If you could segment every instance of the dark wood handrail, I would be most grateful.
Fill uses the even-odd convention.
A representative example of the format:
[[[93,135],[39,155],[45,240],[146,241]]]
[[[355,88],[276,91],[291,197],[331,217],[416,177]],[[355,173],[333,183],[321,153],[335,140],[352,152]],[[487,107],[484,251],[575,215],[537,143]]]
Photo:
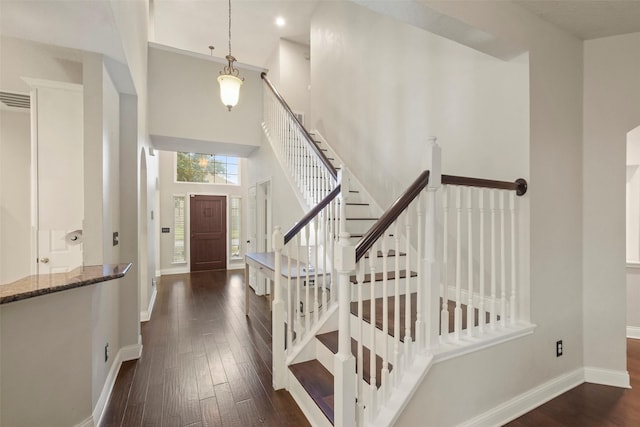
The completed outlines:
[[[425,170],[398,199],[394,202],[358,243],[356,246],[356,263],[370,250],[373,245],[398,218],[401,214],[428,184],[430,171]]]
[[[292,111],[286,102],[268,78],[266,72],[262,72],[261,76],[263,80],[270,89],[278,101],[291,117],[298,128],[303,134],[305,137],[312,150],[327,169],[335,182],[337,179],[337,170],[331,163],[326,156],[317,146],[312,137],[300,122],[296,116]]]
[[[527,191],[528,185],[526,180],[522,178],[518,179],[514,182],[490,180],[448,175],[442,175],[442,184],[488,188],[511,190],[515,191],[518,196],[524,195]]]
[[[338,185],[321,201],[312,209],[304,215],[304,217],[293,226],[285,235],[284,239],[285,245],[304,227],[314,218],[333,200],[340,194],[341,190],[341,185]]]

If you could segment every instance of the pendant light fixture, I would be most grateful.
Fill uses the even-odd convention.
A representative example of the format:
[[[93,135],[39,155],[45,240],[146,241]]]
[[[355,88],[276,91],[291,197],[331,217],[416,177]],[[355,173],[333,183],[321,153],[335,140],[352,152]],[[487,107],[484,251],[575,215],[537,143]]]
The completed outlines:
[[[236,60],[231,53],[231,0],[229,0],[228,6],[229,16],[228,24],[229,32],[229,53],[226,57],[228,64],[220,73],[220,75],[217,79],[220,86],[220,95],[222,103],[227,107],[229,111],[238,103],[240,91],[244,78],[238,77],[239,71],[234,68],[233,64]]]

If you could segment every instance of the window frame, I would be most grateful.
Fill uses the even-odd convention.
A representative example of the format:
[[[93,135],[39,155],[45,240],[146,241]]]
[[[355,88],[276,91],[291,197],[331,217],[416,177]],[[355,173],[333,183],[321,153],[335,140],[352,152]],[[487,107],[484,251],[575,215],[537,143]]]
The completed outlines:
[[[239,187],[242,186],[241,159],[241,157],[230,155],[224,155],[220,154],[219,156],[224,156],[228,158],[235,158],[237,161],[237,183],[233,183],[227,182],[223,183],[209,182],[203,182],[181,181],[178,180],[178,153],[192,154],[214,156],[214,160],[216,155],[217,154],[211,154],[191,152],[179,151],[175,151],[173,158],[173,180],[175,184],[202,185],[231,186]]]

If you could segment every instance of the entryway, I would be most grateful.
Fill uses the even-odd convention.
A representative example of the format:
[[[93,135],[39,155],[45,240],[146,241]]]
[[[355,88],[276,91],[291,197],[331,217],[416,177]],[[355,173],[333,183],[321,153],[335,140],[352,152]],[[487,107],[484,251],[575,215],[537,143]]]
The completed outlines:
[[[227,242],[226,207],[226,196],[190,195],[190,259],[191,271],[221,270],[227,268],[226,255]]]

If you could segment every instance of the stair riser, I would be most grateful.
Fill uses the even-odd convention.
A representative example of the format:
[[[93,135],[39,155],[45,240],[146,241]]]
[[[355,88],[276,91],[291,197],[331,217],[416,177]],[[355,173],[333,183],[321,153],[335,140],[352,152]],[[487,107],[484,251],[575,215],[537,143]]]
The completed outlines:
[[[372,217],[371,209],[369,205],[346,205],[346,211],[347,217]]]
[[[347,231],[351,234],[364,234],[369,231],[370,228],[375,224],[377,220],[373,219],[359,220],[347,219],[346,223],[346,227]]]
[[[357,316],[351,315],[351,336],[366,347],[371,348],[371,325],[365,321],[360,321]],[[383,358],[383,353],[384,345],[388,345],[389,353],[389,362],[393,364],[393,354],[395,342],[395,338],[389,335],[385,335],[382,330],[376,328],[375,332],[376,346],[376,353]],[[400,341],[400,351],[403,352],[404,343]],[[401,325],[402,332],[400,336],[404,335],[404,325]],[[361,336],[360,325],[362,325],[362,338]]]
[[[371,283],[364,283],[362,286],[362,298],[368,301],[371,297]],[[378,298],[383,297],[384,289],[383,282],[374,282],[375,297]],[[387,280],[387,296],[394,296],[395,292],[396,280]],[[357,301],[358,295],[358,285],[352,284],[351,289],[351,301]],[[417,286],[417,276],[409,279],[410,292],[416,292]],[[405,294],[406,279],[399,279],[399,286],[400,296]]]

